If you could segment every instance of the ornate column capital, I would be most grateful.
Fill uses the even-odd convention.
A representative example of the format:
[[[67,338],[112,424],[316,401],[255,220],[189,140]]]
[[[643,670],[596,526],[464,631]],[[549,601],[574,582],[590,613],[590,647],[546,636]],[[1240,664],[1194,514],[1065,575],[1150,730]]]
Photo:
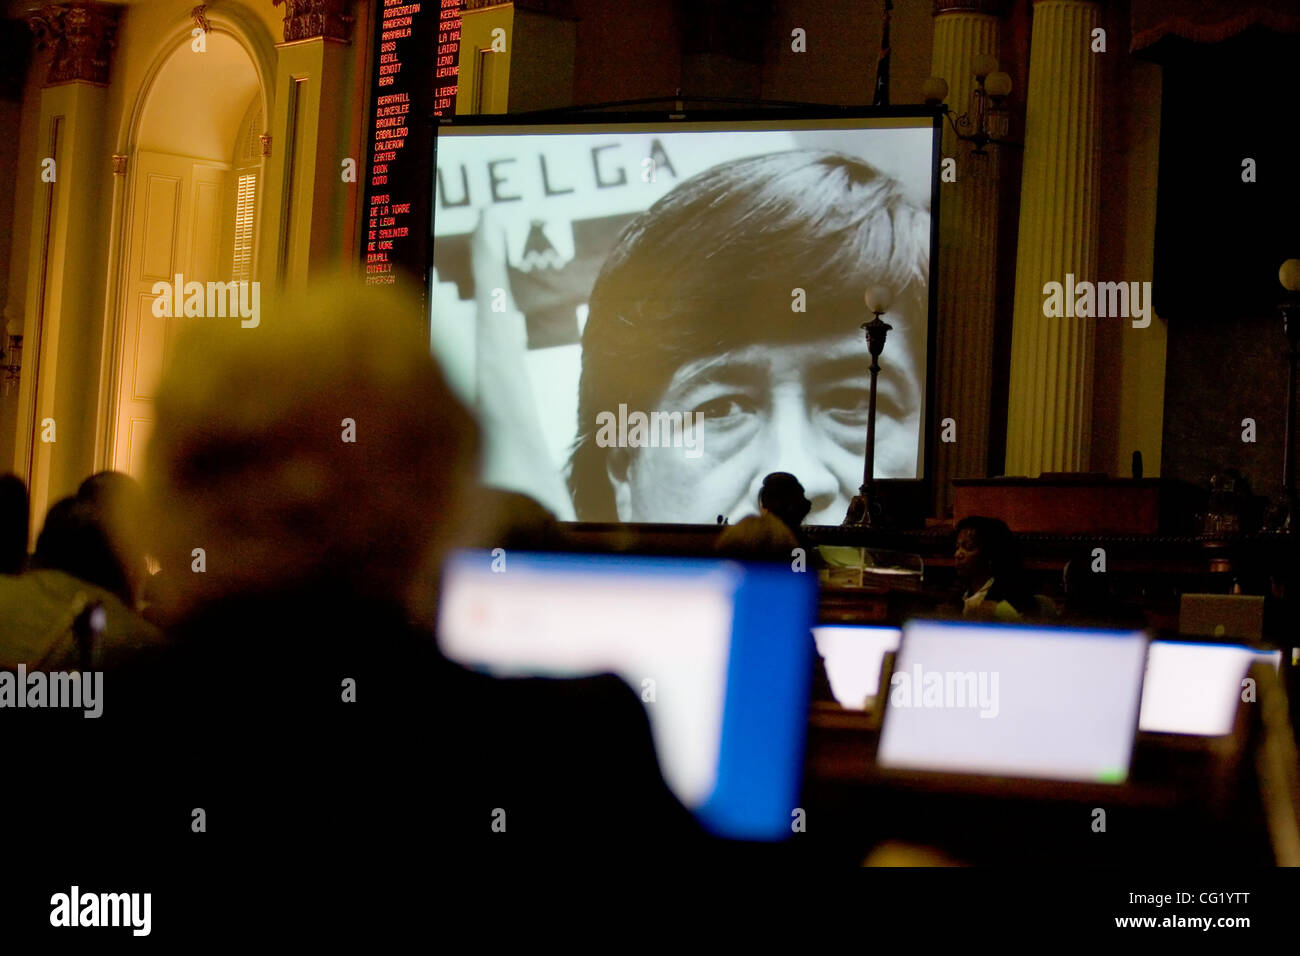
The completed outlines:
[[[272,0],[273,6],[284,4],[283,38],[285,42],[319,38],[350,42],[354,18],[346,12],[347,0]]]
[[[36,37],[37,49],[51,49],[51,58],[45,85],[50,86],[70,82],[85,82],[100,86],[108,86],[111,51],[115,43],[117,24],[123,7],[93,2],[76,2],[64,4],[49,4],[28,16],[28,23]]]
[[[1003,17],[1007,14],[1009,5],[1008,0],[934,0],[933,7],[933,16],[938,16],[949,13],[972,13]]]

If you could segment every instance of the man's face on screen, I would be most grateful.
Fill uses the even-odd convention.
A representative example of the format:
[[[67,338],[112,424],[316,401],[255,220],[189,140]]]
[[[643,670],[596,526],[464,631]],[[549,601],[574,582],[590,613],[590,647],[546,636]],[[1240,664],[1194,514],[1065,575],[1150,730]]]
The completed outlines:
[[[808,524],[839,524],[862,480],[870,388],[870,357],[861,332],[793,344],[753,344],[685,363],[672,377],[654,411],[703,414],[698,454],[676,447],[630,448],[611,458],[609,472],[621,521],[712,522],[721,513],[733,523],[757,511],[757,497],[764,476],[774,471],[792,472],[801,482],[812,505]],[[895,332],[886,343],[878,385],[875,474],[879,477],[915,477],[920,410],[920,377],[905,340]]]

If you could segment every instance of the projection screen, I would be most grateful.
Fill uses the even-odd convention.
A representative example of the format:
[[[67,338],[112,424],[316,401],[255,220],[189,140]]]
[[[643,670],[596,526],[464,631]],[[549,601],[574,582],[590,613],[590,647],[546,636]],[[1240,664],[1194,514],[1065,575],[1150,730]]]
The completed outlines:
[[[880,364],[875,477],[920,479],[924,468],[936,120],[925,115],[861,118],[442,126],[437,135],[430,301],[430,344],[452,386],[483,426],[483,483],[531,495],[563,520],[704,523],[753,515],[762,478],[773,470],[794,473],[812,503],[810,524],[839,524],[862,479],[871,363],[861,325],[872,318],[863,301],[869,287],[885,297],[891,332]]]

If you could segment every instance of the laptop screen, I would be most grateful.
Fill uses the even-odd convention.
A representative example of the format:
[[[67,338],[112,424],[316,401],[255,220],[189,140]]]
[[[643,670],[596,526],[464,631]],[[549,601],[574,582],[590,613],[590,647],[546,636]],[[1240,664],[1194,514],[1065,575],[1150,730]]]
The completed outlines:
[[[1181,595],[1178,632],[1185,635],[1201,635],[1232,640],[1259,640],[1263,635],[1264,597],[1256,595],[1187,594]]]
[[[797,807],[811,671],[810,631],[816,608],[816,577],[776,566],[742,564],[729,560],[511,553],[459,552],[445,564],[439,614],[439,644],[450,659],[501,676],[576,677],[610,672],[623,678],[643,700],[665,782],[713,833],[745,839],[777,839],[790,834],[791,809]]]
[[[1242,683],[1252,663],[1258,660],[1270,661],[1276,669],[1281,664],[1281,651],[1260,650],[1238,645],[1204,644],[1170,641],[1153,641],[1150,646],[1142,699],[1139,728],[1143,731],[1212,736],[1226,735],[1232,732],[1243,689]]]
[[[812,628],[818,652],[823,658],[832,693],[839,704],[846,709],[864,710],[867,700],[877,695],[884,657],[889,652],[897,650],[901,637],[901,629],[893,627],[842,625],[827,625]]]
[[[1072,781],[1119,783],[1127,778],[1135,735],[1147,640],[1142,632],[917,621],[907,624],[891,681],[877,758],[881,767]]]

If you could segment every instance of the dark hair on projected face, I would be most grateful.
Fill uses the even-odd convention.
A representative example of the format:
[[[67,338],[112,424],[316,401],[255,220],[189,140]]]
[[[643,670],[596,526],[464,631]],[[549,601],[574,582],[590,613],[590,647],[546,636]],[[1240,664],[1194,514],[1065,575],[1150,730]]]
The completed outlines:
[[[627,452],[595,444],[596,416],[625,402],[630,410],[653,411],[675,372],[689,361],[752,344],[800,343],[854,332],[868,317],[862,297],[868,285],[883,285],[895,291],[895,306],[888,319],[897,330],[891,337],[924,334],[930,235],[929,209],[909,200],[896,180],[860,159],[826,150],[789,150],[721,163],[680,184],[626,227],[595,281],[583,336],[577,437],[571,457],[568,480],[578,520],[614,521],[617,515],[607,467],[608,455]],[[805,292],[805,312],[792,311],[796,288]]]

